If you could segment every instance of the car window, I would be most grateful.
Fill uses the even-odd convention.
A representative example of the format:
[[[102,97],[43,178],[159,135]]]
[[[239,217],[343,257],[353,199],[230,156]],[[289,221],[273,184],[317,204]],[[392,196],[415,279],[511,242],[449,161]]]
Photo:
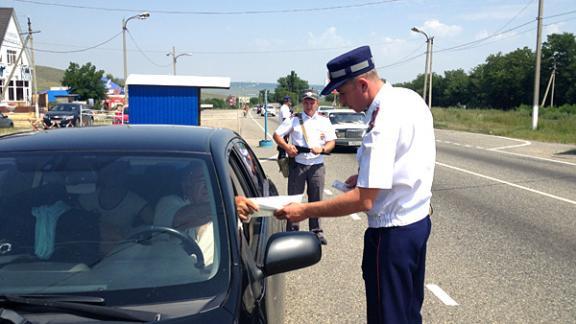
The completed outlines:
[[[246,176],[250,178],[251,182],[255,187],[256,191],[260,194],[264,193],[263,186],[265,182],[264,174],[260,166],[257,158],[250,148],[243,141],[239,141],[234,144],[234,150],[240,158],[246,174]]]
[[[57,105],[52,108],[52,111],[69,111],[67,112],[74,111],[78,111],[79,109],[80,108],[76,105],[66,104],[68,105],[61,104],[59,105]]]
[[[235,191],[238,194],[247,197],[251,197],[260,196],[255,192],[254,187],[251,183],[252,181],[247,171],[244,163],[238,155],[233,153],[231,154],[229,163],[230,167],[230,172]],[[263,218],[259,217],[252,217],[248,223],[243,223],[242,226],[243,233],[246,238],[249,248],[253,256],[255,257],[257,253],[261,227],[262,227]]]
[[[187,286],[187,296],[204,295],[212,291],[225,289],[227,278],[225,269],[229,266],[226,237],[224,210],[217,180],[210,158],[204,155],[178,156],[132,155],[119,155],[100,153],[57,153],[51,154],[23,154],[0,157],[0,271],[0,294],[110,292],[150,288],[158,294],[163,290],[172,291],[175,286]]]
[[[364,122],[364,114],[360,113],[329,113],[329,118],[332,124],[343,124],[347,123],[358,124],[363,124]]]

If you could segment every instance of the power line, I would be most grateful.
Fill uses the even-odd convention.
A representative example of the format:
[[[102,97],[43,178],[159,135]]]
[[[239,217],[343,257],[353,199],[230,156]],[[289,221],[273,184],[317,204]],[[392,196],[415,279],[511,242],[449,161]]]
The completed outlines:
[[[294,8],[271,10],[258,10],[236,11],[183,11],[161,10],[146,10],[149,12],[156,14],[168,14],[191,15],[250,15],[265,14],[288,13],[292,13],[316,11],[324,11],[346,9],[366,7],[379,5],[389,3],[404,1],[405,0],[382,0],[380,1],[375,1],[346,5],[306,8]],[[106,11],[113,12],[140,12],[143,11],[139,9],[117,8],[113,8],[97,7],[45,2],[41,1],[25,0],[13,0],[17,2],[28,3],[39,5],[62,7],[68,8]]]
[[[63,54],[76,53],[88,51],[94,49],[110,42],[120,35],[121,31],[110,38],[102,42],[92,46],[85,48],[76,50],[60,51],[41,49],[35,48],[34,50],[38,52],[42,52],[59,54]],[[20,45],[18,43],[12,42],[9,40],[5,40],[5,41],[16,45]]]
[[[162,65],[155,62],[150,59],[141,49],[134,38],[129,30],[127,29],[129,35],[134,44],[140,53],[141,54],[152,64],[158,67],[166,67],[170,66],[170,64]]]

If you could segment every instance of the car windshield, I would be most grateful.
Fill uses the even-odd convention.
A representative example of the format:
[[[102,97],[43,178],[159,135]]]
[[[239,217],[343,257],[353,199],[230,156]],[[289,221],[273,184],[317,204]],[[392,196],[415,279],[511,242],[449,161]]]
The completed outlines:
[[[355,124],[363,124],[364,122],[364,115],[361,113],[349,112],[351,113],[332,113],[328,116],[332,124],[344,124],[348,123]]]
[[[55,106],[50,110],[53,111],[63,111],[68,112],[77,111],[79,110],[79,106],[78,105],[70,104],[60,104]]]
[[[164,289],[173,295],[178,291],[182,294],[203,296],[223,289],[227,282],[226,267],[229,263],[225,257],[226,236],[222,202],[211,160],[203,155],[182,157],[93,153],[22,154],[0,157],[0,294],[103,293],[121,293],[128,290],[153,289],[156,296]],[[189,287],[173,291],[175,286]]]

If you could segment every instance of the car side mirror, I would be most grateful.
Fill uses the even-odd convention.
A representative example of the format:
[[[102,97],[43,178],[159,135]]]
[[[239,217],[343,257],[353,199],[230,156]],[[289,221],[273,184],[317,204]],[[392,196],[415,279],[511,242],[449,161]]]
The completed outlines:
[[[280,232],[272,235],[269,240],[267,246],[264,259],[264,264],[263,268],[264,276],[269,276],[303,268],[313,265],[320,261],[322,254],[321,245],[319,240],[313,233],[307,232]]]

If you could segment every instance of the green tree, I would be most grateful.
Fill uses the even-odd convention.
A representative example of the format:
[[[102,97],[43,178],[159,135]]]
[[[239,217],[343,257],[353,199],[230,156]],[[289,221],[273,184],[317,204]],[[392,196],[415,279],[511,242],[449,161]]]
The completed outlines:
[[[542,56],[541,95],[543,96],[555,62],[556,62],[556,68],[554,100],[554,105],[571,104],[576,103],[576,39],[575,34],[567,33],[561,34],[552,34],[547,36],[547,41],[543,43],[542,52]],[[549,100],[551,93],[546,101]]]
[[[504,55],[499,53],[488,56],[485,64],[481,65],[474,69],[471,75],[472,85],[472,93],[482,96],[482,103],[490,107],[508,110],[516,107],[522,104],[527,104],[531,103],[532,97],[532,93],[535,55],[529,48],[525,47]]]
[[[287,95],[291,97],[294,103],[297,103],[299,100],[299,94],[304,90],[309,89],[309,84],[307,81],[300,79],[295,71],[291,71],[291,73],[285,77],[279,78],[277,82],[278,84],[273,95],[274,100],[278,102],[282,102],[283,97]]]
[[[470,97],[469,88],[470,90],[469,80],[469,76],[461,68],[456,70],[446,71],[444,73],[444,85],[443,92],[441,95],[443,100],[438,105],[445,107],[465,105],[468,104],[468,100]]]
[[[94,99],[97,103],[106,98],[106,93],[105,86],[101,79],[104,74],[104,70],[96,70],[96,67],[90,63],[87,63],[81,67],[76,63],[70,62],[69,66],[64,73],[62,81],[62,85],[70,88],[70,92],[74,94],[78,94],[80,100]]]

